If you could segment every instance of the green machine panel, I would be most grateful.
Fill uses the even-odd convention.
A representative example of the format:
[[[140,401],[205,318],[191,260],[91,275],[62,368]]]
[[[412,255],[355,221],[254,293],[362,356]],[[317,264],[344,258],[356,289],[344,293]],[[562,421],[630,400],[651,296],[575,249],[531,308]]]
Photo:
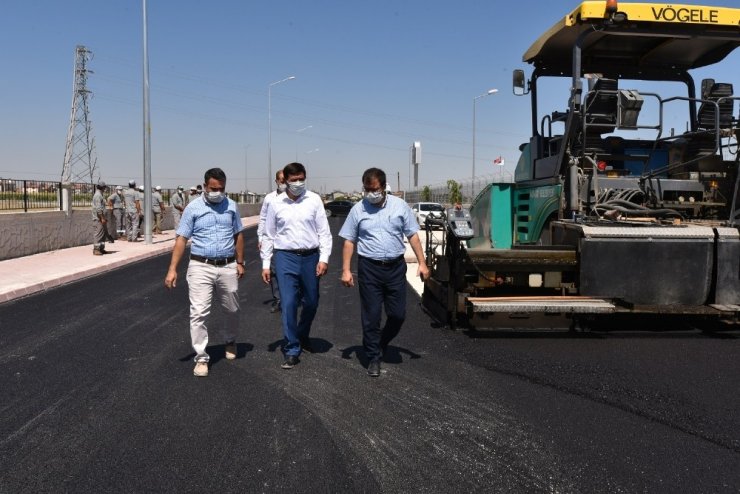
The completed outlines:
[[[468,241],[468,245],[473,248],[511,249],[513,239],[513,220],[512,199],[514,184],[508,183],[494,183],[488,185],[478,196],[471,208],[471,212],[476,237]]]
[[[558,184],[529,187],[519,187],[514,194],[513,201],[513,206],[516,213],[516,243],[531,244],[538,242],[543,227],[549,216],[558,211],[562,186]]]
[[[491,193],[491,237],[492,247],[496,249],[511,249],[513,240],[513,221],[512,202],[513,184],[492,184]]]

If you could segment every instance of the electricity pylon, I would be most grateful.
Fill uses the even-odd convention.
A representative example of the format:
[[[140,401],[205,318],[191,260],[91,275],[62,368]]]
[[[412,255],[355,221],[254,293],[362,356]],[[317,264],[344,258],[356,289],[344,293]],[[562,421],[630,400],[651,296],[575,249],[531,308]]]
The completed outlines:
[[[73,94],[70,120],[67,137],[65,154],[62,173],[62,183],[82,182],[89,183],[93,186],[99,181],[99,173],[97,169],[97,160],[88,103],[89,99],[92,94],[87,88],[87,75],[93,72],[87,68],[87,63],[92,57],[92,52],[87,50],[85,46],[79,45],[76,48],[74,71]]]

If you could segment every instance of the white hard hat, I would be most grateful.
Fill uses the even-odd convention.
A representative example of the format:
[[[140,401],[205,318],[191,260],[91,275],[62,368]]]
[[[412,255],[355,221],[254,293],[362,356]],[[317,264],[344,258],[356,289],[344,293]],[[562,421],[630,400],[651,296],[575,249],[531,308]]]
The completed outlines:
[[[161,190],[161,186],[157,185],[155,188],[155,190],[159,191]]]

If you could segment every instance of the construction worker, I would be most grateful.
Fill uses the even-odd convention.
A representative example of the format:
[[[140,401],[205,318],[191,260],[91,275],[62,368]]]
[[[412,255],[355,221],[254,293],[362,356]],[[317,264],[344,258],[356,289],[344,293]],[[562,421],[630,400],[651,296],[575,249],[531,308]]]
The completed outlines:
[[[136,237],[137,239],[142,236],[142,231],[145,226],[144,207],[145,203],[144,198],[144,186],[139,184],[138,191],[140,204],[137,227],[137,233]]]
[[[172,210],[173,219],[174,223],[174,230],[176,231],[179,225],[181,216],[184,209],[186,205],[186,200],[183,192],[185,188],[181,185],[178,185],[176,193],[172,195],[170,199],[170,203]]]
[[[106,204],[103,194],[106,188],[105,182],[99,181],[92,199],[92,217],[95,229],[93,255],[103,255],[105,252],[105,243],[108,241],[112,243],[113,239],[109,234],[107,228],[107,224],[105,204]]]
[[[161,186],[157,185],[154,192],[151,194],[152,200],[152,208],[154,223],[152,227],[152,233],[162,234],[161,224],[163,215],[165,211],[165,208],[161,194]]]
[[[124,231],[124,214],[123,191],[122,186],[117,186],[114,193],[113,193],[107,198],[108,208],[112,211],[112,216],[108,230],[111,236],[115,239],[117,239],[121,237]]]
[[[130,180],[128,189],[123,192],[125,215],[125,230],[127,241],[131,242],[135,242],[138,236],[139,219],[141,208],[141,198],[136,188],[136,184],[135,180]]]

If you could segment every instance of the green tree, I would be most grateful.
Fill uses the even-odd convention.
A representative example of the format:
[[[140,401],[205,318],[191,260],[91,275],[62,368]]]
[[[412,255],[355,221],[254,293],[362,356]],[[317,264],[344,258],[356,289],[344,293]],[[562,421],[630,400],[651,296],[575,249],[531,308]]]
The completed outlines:
[[[462,203],[462,199],[461,184],[454,180],[451,179],[447,181],[448,192],[449,190],[448,199],[451,204]]]
[[[425,185],[422,190],[421,195],[421,200],[427,202],[431,201],[431,190],[429,186]]]

